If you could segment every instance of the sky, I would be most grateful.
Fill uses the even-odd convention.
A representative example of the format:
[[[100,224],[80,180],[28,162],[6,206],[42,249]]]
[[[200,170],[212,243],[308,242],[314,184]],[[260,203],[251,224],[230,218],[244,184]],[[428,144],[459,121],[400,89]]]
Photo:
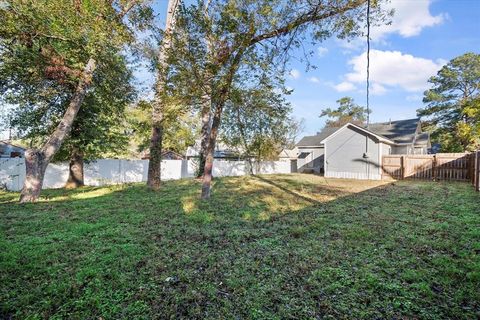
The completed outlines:
[[[480,53],[480,0],[392,0],[390,6],[396,10],[391,24],[373,28],[371,32],[370,71],[371,88],[370,95],[371,122],[406,119],[416,117],[416,110],[423,106],[422,99],[424,90],[429,88],[428,79],[437,73],[443,65],[453,58],[468,52]],[[325,118],[318,117],[323,108],[336,107],[336,100],[346,96],[353,97],[356,103],[366,106],[366,38],[358,39],[348,42],[332,38],[315,46],[307,45],[314,53],[309,62],[317,68],[307,68],[306,64],[300,61],[301,53],[295,54],[299,58],[291,60],[287,85],[294,92],[286,98],[292,104],[294,117],[304,120],[304,135],[312,135],[321,130],[325,123]],[[135,74],[141,94],[148,97],[153,95],[151,90],[155,77],[146,69],[137,65]],[[157,0],[155,10],[159,16],[160,24],[166,12],[167,0]]]
[[[371,122],[407,119],[416,117],[416,110],[422,107],[423,92],[429,88],[428,79],[433,76],[451,59],[468,52],[480,53],[480,0],[392,0],[389,5],[396,10],[391,24],[371,29],[370,74],[370,96]],[[290,71],[286,84],[294,92],[287,97],[293,108],[293,115],[298,119],[304,119],[304,135],[313,135],[322,129],[326,119],[318,117],[323,109],[337,107],[336,100],[346,96],[353,97],[356,103],[366,106],[366,38],[358,38],[349,42],[333,38],[321,43],[305,46],[314,53],[308,61],[317,68],[307,68],[306,64],[300,61],[302,56],[301,51],[293,55],[299,57],[290,61]],[[148,88],[154,77],[145,70],[139,69],[136,74],[140,82]],[[158,2],[156,9],[160,16],[166,9],[167,0]]]
[[[406,119],[416,117],[416,110],[422,107],[423,92],[429,88],[428,79],[439,71],[443,65],[453,58],[468,52],[480,53],[480,1],[474,0],[392,0],[390,6],[396,9],[391,25],[372,28],[370,59],[370,96],[371,122]],[[330,39],[314,47],[315,53],[310,61],[318,67],[307,71],[305,65],[297,61],[292,61],[290,74],[286,84],[295,91],[287,98],[292,104],[295,117],[305,119],[305,135],[312,135],[321,130],[325,122],[325,118],[319,118],[322,109],[337,106],[336,100],[345,96],[353,97],[358,104],[366,106],[366,39],[357,39],[350,42]]]

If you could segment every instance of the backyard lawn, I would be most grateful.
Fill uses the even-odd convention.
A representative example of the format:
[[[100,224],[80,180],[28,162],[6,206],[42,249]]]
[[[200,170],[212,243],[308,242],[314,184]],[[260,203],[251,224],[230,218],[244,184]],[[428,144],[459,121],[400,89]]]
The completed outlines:
[[[316,176],[299,174],[215,179],[211,202],[201,202],[198,198],[201,183],[193,180],[167,181],[159,193],[151,192],[142,185],[87,187],[76,190],[46,190],[39,204],[16,204],[18,193],[0,193],[0,319],[166,319],[227,319],[420,318],[434,319],[457,318],[471,319],[480,317],[480,198],[467,183],[399,182],[392,183],[326,179]]]

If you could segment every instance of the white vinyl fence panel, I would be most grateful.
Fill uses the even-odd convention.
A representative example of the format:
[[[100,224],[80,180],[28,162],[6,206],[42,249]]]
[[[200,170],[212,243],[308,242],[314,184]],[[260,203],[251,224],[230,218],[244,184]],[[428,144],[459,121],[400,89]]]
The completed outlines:
[[[147,180],[148,166],[148,160],[102,159],[85,163],[84,172],[85,184],[91,186],[98,186],[102,185],[138,182],[143,182]],[[25,160],[22,158],[6,158],[0,160],[0,187],[13,191],[18,191],[22,188],[25,177]],[[175,180],[194,177],[198,167],[198,163],[194,160],[163,160],[161,166],[161,175],[163,180]],[[250,173],[250,164],[245,161],[236,161],[214,160],[213,169],[213,175],[218,177],[231,176],[240,176]],[[69,168],[67,163],[51,163],[47,168],[44,181],[43,188],[62,188],[67,181]],[[273,161],[265,162],[253,163],[253,172],[257,174],[265,174],[290,173],[290,162],[286,161]]]

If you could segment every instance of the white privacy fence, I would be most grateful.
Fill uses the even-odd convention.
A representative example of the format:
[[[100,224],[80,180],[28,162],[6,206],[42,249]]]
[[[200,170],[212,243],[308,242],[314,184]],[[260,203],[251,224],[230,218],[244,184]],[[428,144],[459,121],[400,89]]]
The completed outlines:
[[[84,177],[86,185],[94,186],[147,181],[148,160],[101,159],[84,164]],[[0,186],[12,191],[18,191],[22,188],[25,177],[25,162],[23,158],[4,158],[0,160]],[[192,160],[163,160],[161,166],[161,177],[165,180],[174,180],[194,177],[197,166],[196,162]],[[246,161],[236,161],[214,160],[213,171],[213,175],[218,177],[227,176],[240,176],[250,173],[250,164]],[[43,188],[60,188],[64,186],[68,178],[68,163],[51,163],[47,168]],[[253,172],[256,174],[264,174],[287,173],[291,172],[289,161],[264,161],[266,162],[253,163]]]

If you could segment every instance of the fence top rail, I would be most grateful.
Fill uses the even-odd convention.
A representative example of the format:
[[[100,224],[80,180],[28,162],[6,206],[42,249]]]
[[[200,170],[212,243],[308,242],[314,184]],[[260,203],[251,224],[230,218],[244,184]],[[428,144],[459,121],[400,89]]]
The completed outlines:
[[[415,158],[431,158],[435,157],[456,158],[468,156],[474,153],[438,153],[436,154],[429,154],[425,155],[413,154],[401,154],[387,155],[383,155],[384,158],[398,158],[402,157]]]

